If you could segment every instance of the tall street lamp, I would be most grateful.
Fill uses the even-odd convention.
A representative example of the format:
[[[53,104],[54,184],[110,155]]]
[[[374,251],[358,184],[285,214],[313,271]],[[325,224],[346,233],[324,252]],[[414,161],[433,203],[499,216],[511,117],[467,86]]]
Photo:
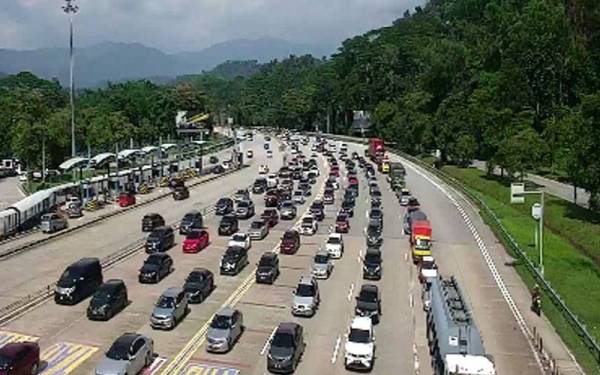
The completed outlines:
[[[75,132],[75,122],[74,118],[75,114],[74,99],[74,72],[73,74],[74,66],[73,41],[73,15],[78,11],[79,7],[73,3],[76,0],[65,0],[65,5],[62,7],[63,11],[69,15],[70,27],[70,96],[71,118],[71,145],[72,157],[76,157]]]

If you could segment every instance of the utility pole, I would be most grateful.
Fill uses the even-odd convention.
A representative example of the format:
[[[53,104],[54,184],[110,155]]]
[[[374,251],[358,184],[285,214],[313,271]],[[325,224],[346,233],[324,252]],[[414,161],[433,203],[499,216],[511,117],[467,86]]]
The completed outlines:
[[[76,157],[75,130],[75,125],[74,88],[74,64],[73,41],[73,15],[78,11],[79,7],[74,4],[74,0],[65,0],[66,5],[62,7],[63,11],[69,15],[70,27],[70,37],[69,41],[70,47],[70,98],[71,120],[71,145],[72,157]]]
[[[42,135],[42,182],[45,183],[46,179],[46,172],[45,149],[45,135]]]

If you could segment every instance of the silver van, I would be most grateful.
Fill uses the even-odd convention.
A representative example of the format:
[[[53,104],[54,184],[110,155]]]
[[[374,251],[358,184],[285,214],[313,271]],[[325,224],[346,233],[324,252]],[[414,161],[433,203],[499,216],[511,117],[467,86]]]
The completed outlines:
[[[293,292],[292,313],[295,316],[299,316],[312,317],[316,312],[320,303],[320,295],[318,285],[316,279],[311,276],[305,276],[300,279],[295,291]]]
[[[68,223],[65,218],[55,213],[50,213],[42,216],[41,219],[41,225],[40,225],[42,232],[47,233],[52,233],[64,229],[68,227]]]
[[[206,335],[207,343],[206,350],[209,352],[223,353],[229,351],[244,331],[243,318],[241,311],[233,309],[229,307],[225,307],[214,316]]]
[[[173,329],[185,316],[188,310],[188,298],[183,288],[177,287],[171,287],[166,290],[159,298],[151,315],[150,320],[151,327],[155,329]]]

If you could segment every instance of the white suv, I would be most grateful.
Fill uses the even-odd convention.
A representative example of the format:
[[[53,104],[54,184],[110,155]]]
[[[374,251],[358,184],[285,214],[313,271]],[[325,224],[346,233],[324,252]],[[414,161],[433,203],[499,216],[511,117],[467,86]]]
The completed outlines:
[[[326,249],[329,253],[332,258],[337,259],[341,258],[343,254],[344,250],[344,246],[342,234],[338,233],[331,233],[328,238],[326,244]]]
[[[300,227],[300,233],[302,234],[309,235],[313,235],[317,232],[318,228],[318,224],[316,219],[312,216],[308,215],[304,217],[303,216],[302,221]]]
[[[247,250],[249,250],[251,246],[251,241],[250,237],[247,233],[239,232],[232,235],[228,243],[228,247],[241,247]]]
[[[345,369],[365,370],[369,371],[372,370],[373,366],[375,347],[375,339],[373,335],[373,323],[369,317],[355,317],[351,324],[345,347]]]

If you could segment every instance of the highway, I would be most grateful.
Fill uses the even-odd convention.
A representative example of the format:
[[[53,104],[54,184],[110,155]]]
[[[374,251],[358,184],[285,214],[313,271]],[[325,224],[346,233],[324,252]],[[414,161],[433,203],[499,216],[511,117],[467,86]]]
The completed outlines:
[[[250,253],[250,264],[236,277],[218,275],[219,263],[228,239],[216,234],[219,218],[209,214],[205,219],[211,238],[211,245],[198,254],[182,254],[181,237],[177,234],[175,247],[168,251],[175,261],[175,272],[156,285],[142,285],[137,282],[138,270],[146,256],[142,250],[104,272],[104,279],[121,278],[127,285],[131,304],[108,322],[91,322],[84,315],[89,299],[74,306],[60,306],[49,300],[0,328],[0,341],[39,338],[46,364],[42,374],[90,374],[108,346],[123,332],[139,332],[153,338],[158,356],[148,373],[183,374],[266,374],[266,352],[269,336],[281,321],[297,321],[305,327],[306,352],[296,374],[345,374],[343,349],[348,326],[354,314],[354,297],[363,283],[360,258],[366,248],[364,233],[369,196],[364,175],[359,170],[360,188],[350,232],[344,236],[345,255],[336,262],[330,280],[319,280],[322,301],[318,311],[313,318],[294,318],[290,311],[293,290],[300,276],[307,275],[315,251],[324,245],[341,203],[342,187],[338,192],[335,204],[326,207],[326,216],[315,236],[302,236],[302,246],[296,255],[281,255],[281,275],[274,285],[255,285],[253,267],[264,252],[277,249],[282,233],[297,221],[281,221],[263,241],[254,241]],[[433,226],[434,254],[443,275],[454,274],[466,292],[488,353],[494,356],[498,374],[540,374],[535,358],[485,261],[471,227],[442,188],[435,187],[436,181],[407,164],[407,185],[419,199]],[[120,249],[135,245],[144,237],[140,229],[141,218],[147,212],[160,212],[169,223],[178,220],[189,210],[212,206],[219,198],[251,184],[257,175],[259,164],[268,164],[273,172],[281,166],[283,156],[276,150],[273,159],[266,159],[262,136],[257,136],[255,142],[243,145],[256,151],[250,167],[192,190],[190,199],[178,202],[168,199],[161,200],[3,261],[0,277],[0,307],[57,280],[66,265],[84,256],[104,257]],[[384,218],[383,277],[381,281],[369,282],[379,285],[382,295],[382,317],[375,329],[377,347],[374,374],[432,374],[425,334],[425,318],[420,299],[421,294],[407,239],[402,233],[402,219],[404,212],[385,181],[385,176],[378,174],[379,185],[382,189]],[[216,289],[202,304],[194,306],[180,325],[170,332],[151,330],[148,317],[158,296],[169,286],[180,286],[191,269],[199,266],[206,267],[215,273]],[[234,305],[243,312],[246,330],[231,352],[219,355],[205,353],[204,333],[213,314],[225,305]],[[328,168],[325,158],[319,156],[321,175],[313,188],[313,200],[323,187]],[[265,209],[262,196],[253,195],[257,216]],[[298,219],[310,204],[309,199],[299,210]],[[362,154],[362,146],[351,145],[350,153],[355,150]],[[486,232],[483,239],[484,243],[494,243]],[[250,224],[242,220],[242,231]],[[345,178],[341,177],[340,186],[345,186]]]

